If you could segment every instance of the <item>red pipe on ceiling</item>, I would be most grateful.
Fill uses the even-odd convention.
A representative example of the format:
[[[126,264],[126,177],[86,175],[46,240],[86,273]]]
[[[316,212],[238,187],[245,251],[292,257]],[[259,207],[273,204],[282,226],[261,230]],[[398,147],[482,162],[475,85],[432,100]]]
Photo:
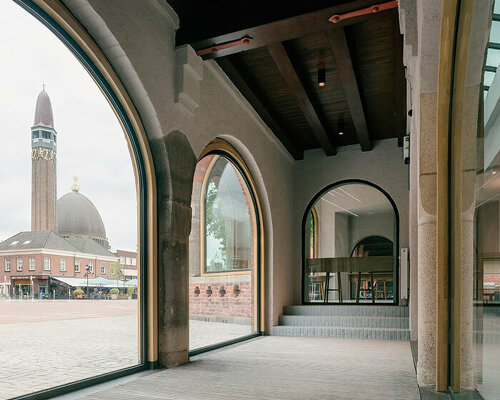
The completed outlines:
[[[358,17],[363,15],[372,14],[391,9],[398,7],[398,0],[389,1],[384,3],[377,4],[369,7],[357,10],[342,14],[338,14],[332,15],[329,19],[329,21],[335,24],[336,23],[352,18]]]

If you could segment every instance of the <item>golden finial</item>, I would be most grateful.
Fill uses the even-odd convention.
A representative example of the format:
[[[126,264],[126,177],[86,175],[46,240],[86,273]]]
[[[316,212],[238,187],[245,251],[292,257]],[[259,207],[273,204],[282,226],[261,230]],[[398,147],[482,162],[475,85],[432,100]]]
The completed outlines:
[[[78,177],[76,176],[73,177],[74,183],[71,188],[73,190],[71,191],[79,192],[80,188],[78,184]]]

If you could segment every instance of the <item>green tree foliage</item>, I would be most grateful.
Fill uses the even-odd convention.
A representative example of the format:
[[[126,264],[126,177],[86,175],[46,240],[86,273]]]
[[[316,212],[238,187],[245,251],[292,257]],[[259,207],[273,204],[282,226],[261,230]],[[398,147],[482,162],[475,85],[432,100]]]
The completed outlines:
[[[224,219],[221,215],[221,211],[217,196],[218,190],[215,182],[211,181],[208,186],[206,194],[206,201],[205,216],[207,235],[219,240],[221,257],[224,259],[226,251],[226,232]]]
[[[123,267],[118,259],[111,264],[109,271],[108,276],[109,279],[113,279],[118,281],[121,280],[125,280],[125,276],[123,272]]]

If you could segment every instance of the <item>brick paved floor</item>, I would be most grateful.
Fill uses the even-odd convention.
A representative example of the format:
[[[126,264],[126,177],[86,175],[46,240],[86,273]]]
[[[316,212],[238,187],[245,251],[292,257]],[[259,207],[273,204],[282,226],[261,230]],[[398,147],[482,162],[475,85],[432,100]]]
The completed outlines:
[[[282,337],[272,336],[256,339],[224,349],[194,357],[192,363],[157,373],[81,397],[86,400],[108,400],[112,398],[143,399],[173,399],[177,400],[190,399],[260,399],[285,400],[302,399],[325,399],[346,400],[361,399],[384,400],[420,400],[409,342],[373,341],[347,339]]]
[[[115,301],[77,301],[0,301],[0,399],[4,399],[108,372],[137,364],[137,302],[125,300]],[[250,326],[196,321],[190,321],[190,348],[202,347],[250,333]]]

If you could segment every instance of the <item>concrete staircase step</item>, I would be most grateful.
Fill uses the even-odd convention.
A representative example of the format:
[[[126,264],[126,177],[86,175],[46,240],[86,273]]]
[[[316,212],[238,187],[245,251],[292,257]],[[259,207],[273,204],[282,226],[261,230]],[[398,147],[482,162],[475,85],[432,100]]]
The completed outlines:
[[[346,327],[331,327],[309,326],[274,326],[272,329],[272,334],[279,336],[290,336],[313,337],[325,337],[348,338],[357,339],[380,340],[402,340],[406,341],[410,340],[410,331],[407,329],[360,328]]]
[[[320,316],[354,316],[383,317],[408,317],[408,306],[384,305],[327,305],[319,304],[317,305],[301,305],[285,306],[283,310],[284,315]]]
[[[292,326],[306,326],[329,327],[342,327],[365,328],[376,328],[399,329],[409,329],[409,319],[405,317],[389,317],[367,316],[326,316],[322,315],[318,316],[302,315],[284,315],[279,317],[279,325]]]

